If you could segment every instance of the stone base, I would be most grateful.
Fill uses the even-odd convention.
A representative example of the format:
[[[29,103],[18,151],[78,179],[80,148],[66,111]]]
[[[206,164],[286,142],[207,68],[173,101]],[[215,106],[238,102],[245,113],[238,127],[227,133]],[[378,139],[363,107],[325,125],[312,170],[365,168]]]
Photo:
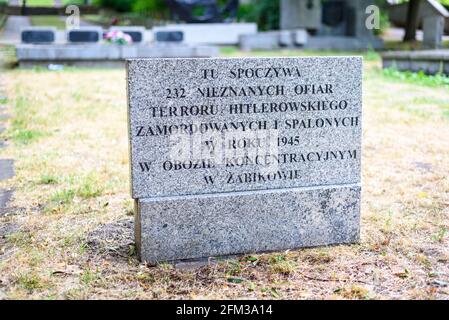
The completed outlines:
[[[313,36],[315,37],[309,37],[308,42],[304,45],[304,49],[317,50],[342,50],[344,51],[374,49],[382,49],[384,44],[380,38],[373,37],[369,38],[362,38],[343,36]]]
[[[359,241],[360,227],[360,199],[361,189],[358,184],[350,185],[240,192],[189,196],[150,198],[136,200],[136,244],[142,261],[153,263],[214,256],[273,251],[325,245],[355,243]]]
[[[144,45],[125,45],[93,44],[80,44],[76,45],[62,44],[42,45],[22,44],[16,46],[16,54],[20,67],[26,67],[53,64],[63,64],[77,66],[99,67],[118,66],[124,66],[125,59],[146,58],[200,58],[215,57],[219,55],[219,51],[217,47],[211,46],[191,46],[180,44],[164,44],[148,46]]]
[[[407,71],[416,72],[423,71],[424,73],[433,75],[436,74],[441,73],[449,75],[449,50],[425,50],[421,51],[403,51],[387,52],[382,54],[383,68],[395,68],[401,71]]]
[[[260,50],[277,50],[282,47],[297,48],[312,50],[327,50],[356,51],[370,49],[379,49],[383,48],[383,41],[379,38],[374,37],[366,38],[362,38],[343,36],[309,36],[305,30],[298,29],[289,31],[285,30],[279,31],[260,32],[256,34],[252,34],[242,35],[240,38],[240,47],[243,51]]]

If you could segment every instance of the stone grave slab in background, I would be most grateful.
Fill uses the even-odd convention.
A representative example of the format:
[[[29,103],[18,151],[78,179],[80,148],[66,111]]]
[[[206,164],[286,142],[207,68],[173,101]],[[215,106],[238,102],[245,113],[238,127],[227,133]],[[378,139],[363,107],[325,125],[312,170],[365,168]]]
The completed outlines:
[[[239,36],[246,34],[253,34],[257,33],[257,24],[253,23],[189,23],[187,24],[171,24],[163,26],[156,26],[152,28],[154,34],[163,31],[179,31],[183,32],[184,38],[184,42],[190,45],[196,45],[200,44],[207,45],[237,45],[239,42]]]
[[[125,63],[125,59],[139,58],[171,57],[200,58],[215,57],[219,55],[219,51],[217,47],[200,45],[201,46],[175,45],[155,45],[151,46],[141,45],[122,45],[78,43],[80,44],[50,45],[40,46],[25,44],[18,45],[16,48],[16,55],[21,68],[31,68],[35,66],[41,66],[46,67],[50,64],[61,64],[73,66],[88,67],[124,67]]]
[[[137,26],[113,26],[109,29],[112,31],[114,30],[121,31],[129,35],[132,39],[133,43],[141,43],[145,41],[145,35],[146,31],[145,27]]]
[[[178,43],[182,42],[184,37],[182,31],[159,31],[154,33],[154,40],[157,42],[173,42]]]
[[[442,49],[440,50],[429,50],[407,51],[394,51],[382,53],[383,68],[394,68],[402,71],[423,72],[427,74],[433,75],[441,73],[449,76],[449,49]]]
[[[67,31],[67,41],[71,43],[93,43],[100,42],[103,38],[103,31],[101,27],[82,27],[78,29],[72,29]]]
[[[21,29],[21,39],[22,43],[33,44],[46,44],[53,43],[56,38],[56,28],[50,27],[27,27]]]
[[[138,59],[128,61],[129,130],[131,157],[131,193],[136,202],[136,241],[143,260],[153,262],[259,251],[281,250],[307,246],[357,242],[359,233],[362,105],[362,59],[357,57],[310,58],[177,59]]]

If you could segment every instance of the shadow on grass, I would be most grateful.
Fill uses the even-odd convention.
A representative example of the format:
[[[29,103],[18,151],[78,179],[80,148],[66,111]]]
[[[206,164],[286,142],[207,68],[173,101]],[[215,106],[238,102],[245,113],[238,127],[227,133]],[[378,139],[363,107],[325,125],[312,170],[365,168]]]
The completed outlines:
[[[98,228],[87,235],[86,239],[87,249],[89,253],[103,257],[108,260],[124,260],[135,259],[137,258],[135,250],[134,237],[133,233],[134,227],[134,222],[132,218],[127,218],[103,225]]]

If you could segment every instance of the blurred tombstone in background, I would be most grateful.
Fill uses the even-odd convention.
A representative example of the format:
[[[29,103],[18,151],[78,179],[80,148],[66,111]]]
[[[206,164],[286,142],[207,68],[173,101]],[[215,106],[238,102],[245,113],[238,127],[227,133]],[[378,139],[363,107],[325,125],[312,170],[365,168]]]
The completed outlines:
[[[166,0],[172,15],[173,19],[176,23],[169,24],[162,26],[157,26],[153,28],[153,33],[180,31],[183,35],[183,43],[190,45],[238,45],[240,36],[248,34],[257,34],[257,23],[239,23],[235,22],[239,6],[239,0]]]
[[[277,49],[290,43],[289,47],[298,47],[315,50],[361,50],[369,48],[378,49],[383,48],[383,41],[375,36],[373,28],[368,28],[366,22],[369,16],[366,9],[374,4],[375,0],[280,0],[280,32],[276,31],[264,32],[253,35],[245,35],[241,37],[240,47],[244,50],[264,49],[268,48]],[[292,42],[288,39],[298,39]]]
[[[173,17],[175,21],[182,21],[188,23],[219,23],[232,21],[236,19],[239,2],[238,0],[228,0],[223,6],[219,6],[217,0],[166,0]]]
[[[421,7],[422,15],[423,37],[423,47],[429,49],[438,49],[442,47],[442,42],[444,33],[445,25],[445,20],[449,18],[449,13],[447,9],[438,2],[434,0],[425,0]]]
[[[76,29],[68,30],[67,34],[67,38],[68,42],[73,43],[93,43],[100,42],[103,38],[103,31],[101,27],[83,27]]]
[[[33,44],[50,44],[54,42],[56,38],[56,28],[52,27],[26,27],[21,29],[21,39],[22,43]]]
[[[173,43],[179,43],[183,41],[184,35],[183,37],[183,32],[179,31],[158,31],[160,32],[156,32],[154,38],[156,42]]]
[[[281,18],[281,26],[280,26],[282,30],[297,29],[306,29],[310,32],[313,33],[321,28],[322,13],[321,4],[321,0],[310,0],[306,1],[290,0],[280,0]]]

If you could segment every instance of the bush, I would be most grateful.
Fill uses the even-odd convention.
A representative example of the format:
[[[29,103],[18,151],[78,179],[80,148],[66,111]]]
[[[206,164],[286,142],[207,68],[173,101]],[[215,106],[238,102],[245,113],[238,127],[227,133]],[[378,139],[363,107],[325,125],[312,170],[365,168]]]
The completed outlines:
[[[166,0],[135,0],[133,6],[133,11],[141,13],[150,13],[154,15],[166,15],[168,12],[168,7],[165,1]]]
[[[253,0],[248,4],[241,4],[239,8],[238,17],[238,21],[253,22],[257,23],[259,30],[265,31],[266,30],[278,30],[280,22],[280,8],[279,1],[267,0]]]
[[[136,0],[95,0],[95,4],[99,6],[112,9],[119,12],[128,12],[132,10],[134,4],[135,4]]]

